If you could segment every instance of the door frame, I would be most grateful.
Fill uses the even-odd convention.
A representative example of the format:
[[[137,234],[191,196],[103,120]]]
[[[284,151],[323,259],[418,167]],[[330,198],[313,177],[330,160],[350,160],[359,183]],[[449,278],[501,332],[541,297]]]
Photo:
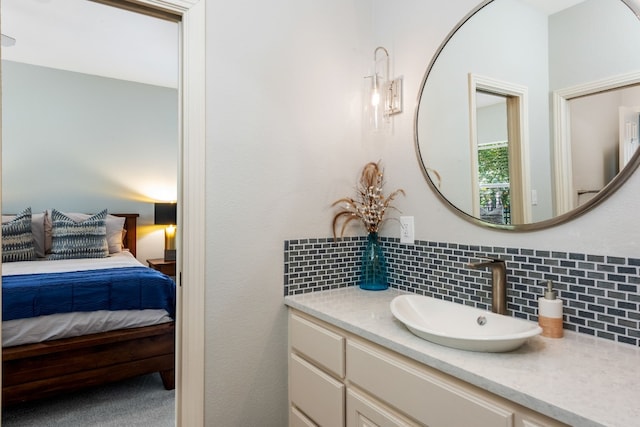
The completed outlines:
[[[180,68],[178,85],[179,99],[178,209],[178,221],[182,228],[178,243],[177,277],[178,283],[176,325],[176,426],[204,426],[204,307],[205,285],[205,117],[205,0],[90,0],[158,17],[154,11],[162,15],[175,17],[180,24],[179,64]]]
[[[479,219],[480,215],[478,165],[478,157],[477,153],[478,145],[477,136],[476,93],[479,90],[507,97],[507,116],[509,144],[509,158],[511,197],[511,215],[513,224],[526,224],[531,222],[532,213],[531,207],[530,160],[529,137],[528,87],[476,74],[468,73],[469,101],[470,147],[471,183],[473,216]]]
[[[553,173],[554,205],[554,215],[558,216],[569,212],[578,207],[576,203],[577,195],[573,183],[573,176],[570,125],[571,121],[570,100],[574,98],[591,95],[596,93],[615,89],[640,83],[640,71],[632,72],[556,90],[553,93]]]
[[[178,220],[181,225],[181,237],[178,242],[178,294],[176,348],[176,426],[204,426],[204,353],[205,247],[205,89],[205,0],[124,0],[132,5],[143,4],[159,10],[173,12],[181,17],[179,98],[180,124],[180,140],[178,175]]]

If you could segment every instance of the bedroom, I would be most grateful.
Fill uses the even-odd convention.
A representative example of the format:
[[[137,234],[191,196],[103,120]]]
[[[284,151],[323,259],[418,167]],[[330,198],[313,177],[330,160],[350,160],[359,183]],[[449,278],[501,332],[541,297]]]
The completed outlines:
[[[105,207],[111,212],[139,212],[139,259],[156,258],[162,254],[162,238],[159,226],[153,229],[153,202],[176,200],[178,160],[177,24],[155,19],[82,0],[64,2],[68,10],[55,9],[50,2],[4,0],[2,4],[4,32],[16,35],[17,44],[3,49],[3,212],[17,212],[30,204],[34,212],[57,207],[62,210],[96,212]],[[103,11],[93,34],[66,40],[67,35],[56,32],[55,25],[62,27],[70,15],[82,23],[82,13],[92,13],[95,8],[117,12],[106,16]],[[161,23],[156,26],[159,36],[149,30],[126,33],[126,25],[140,29],[140,20]],[[135,50],[159,37],[163,47],[143,56]],[[48,16],[45,37],[40,22],[30,28],[28,22]],[[117,27],[118,37],[106,38]],[[129,24],[118,21],[126,18],[135,20]],[[158,63],[157,55],[170,57]],[[130,56],[139,57],[138,61],[129,60]]]
[[[71,15],[80,23],[86,21],[85,15],[77,10],[79,6],[108,8],[112,13],[110,17],[101,12],[99,21],[92,24],[96,29],[111,30],[116,27],[123,37],[109,37],[121,54],[127,55],[120,46],[150,43],[143,37],[159,38],[158,33],[143,31],[139,20],[149,18],[85,1],[66,2],[64,6],[77,8],[63,10],[48,3],[30,2],[13,2],[5,0],[3,4],[3,30],[16,36],[17,44],[3,48],[2,78],[3,100],[3,192],[2,207],[4,213],[18,214],[28,207],[33,213],[33,219],[53,216],[53,209],[68,214],[72,212],[97,213],[105,209],[110,213],[134,213],[139,216],[123,237],[132,237],[136,245],[132,250],[140,264],[147,266],[146,259],[163,257],[163,227],[154,225],[154,202],[177,199],[178,108],[177,75],[177,24],[161,20],[163,46],[171,52],[168,77],[156,72],[166,66],[152,61],[134,78],[114,74],[113,63],[136,63],[114,58],[98,45],[79,47],[74,42],[89,42],[88,38],[65,40],[59,37],[54,28],[41,25],[24,25],[25,16],[30,24],[39,16],[46,17],[46,25],[60,25]],[[91,68],[75,67],[64,62],[66,52],[83,57]],[[55,58],[29,56],[32,46],[39,46],[42,52],[55,52]],[[123,28],[138,28],[137,35],[128,34]],[[139,66],[150,59],[141,55]]]

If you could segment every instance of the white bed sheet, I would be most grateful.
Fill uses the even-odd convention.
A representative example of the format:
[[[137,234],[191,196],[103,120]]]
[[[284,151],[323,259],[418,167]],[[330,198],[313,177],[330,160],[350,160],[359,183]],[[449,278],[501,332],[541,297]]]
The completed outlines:
[[[60,272],[71,271],[83,271],[97,269],[102,269],[120,267],[139,267],[144,265],[137,260],[129,251],[122,251],[103,258],[87,258],[75,259],[49,260],[45,258],[34,261],[24,261],[18,262],[2,263],[2,275],[17,275]]]
[[[18,319],[2,322],[2,346],[7,347],[73,337],[95,333],[128,328],[155,325],[172,321],[166,310],[128,310],[62,313],[23,319]]]
[[[2,322],[2,346],[6,347],[57,339],[74,337],[83,335],[120,329],[154,325],[169,322],[173,320],[165,310],[129,310],[63,313],[24,319],[18,319]],[[73,271],[81,271],[119,267],[138,267],[143,266],[129,251],[124,251],[105,258],[91,259],[48,260],[2,263],[2,275],[17,275],[39,273]]]

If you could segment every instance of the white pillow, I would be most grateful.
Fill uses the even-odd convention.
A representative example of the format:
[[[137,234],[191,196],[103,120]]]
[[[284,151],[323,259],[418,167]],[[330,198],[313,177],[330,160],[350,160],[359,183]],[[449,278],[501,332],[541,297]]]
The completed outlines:
[[[107,215],[106,224],[107,236],[107,240],[109,248],[109,253],[118,253],[122,251],[124,247],[123,239],[124,233],[124,226],[126,218],[112,215]]]
[[[108,214],[106,220],[106,236],[110,254],[122,252],[124,246],[123,244],[124,226],[126,218]],[[63,213],[68,217],[77,222],[83,221],[92,216],[92,215],[81,213]],[[49,244],[48,248],[50,251],[51,244],[51,240],[49,239]],[[50,238],[50,229],[49,227],[49,236]]]
[[[48,216],[46,211],[42,213],[38,213],[32,214],[32,221],[31,228],[34,240],[35,253],[37,257],[45,257],[46,249],[47,249],[45,235],[45,226]],[[2,224],[6,223],[16,218],[16,215],[2,215]],[[49,249],[51,240],[49,235]]]

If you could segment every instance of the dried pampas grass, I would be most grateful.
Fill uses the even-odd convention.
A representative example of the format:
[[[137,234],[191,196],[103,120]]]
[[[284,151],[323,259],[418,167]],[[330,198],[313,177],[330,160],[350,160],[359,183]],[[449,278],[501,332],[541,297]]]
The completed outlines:
[[[341,220],[342,224],[340,231],[340,237],[342,237],[348,223],[355,219],[361,220],[369,233],[377,233],[381,224],[385,221],[384,216],[387,209],[396,209],[389,203],[399,194],[405,195],[404,190],[400,189],[393,192],[385,198],[382,189],[384,184],[383,173],[380,163],[370,162],[365,165],[362,171],[357,190],[358,195],[356,199],[348,198],[342,198],[334,202],[331,206],[342,205],[343,209],[336,214],[333,219],[333,231],[334,239],[337,239],[336,228]]]

